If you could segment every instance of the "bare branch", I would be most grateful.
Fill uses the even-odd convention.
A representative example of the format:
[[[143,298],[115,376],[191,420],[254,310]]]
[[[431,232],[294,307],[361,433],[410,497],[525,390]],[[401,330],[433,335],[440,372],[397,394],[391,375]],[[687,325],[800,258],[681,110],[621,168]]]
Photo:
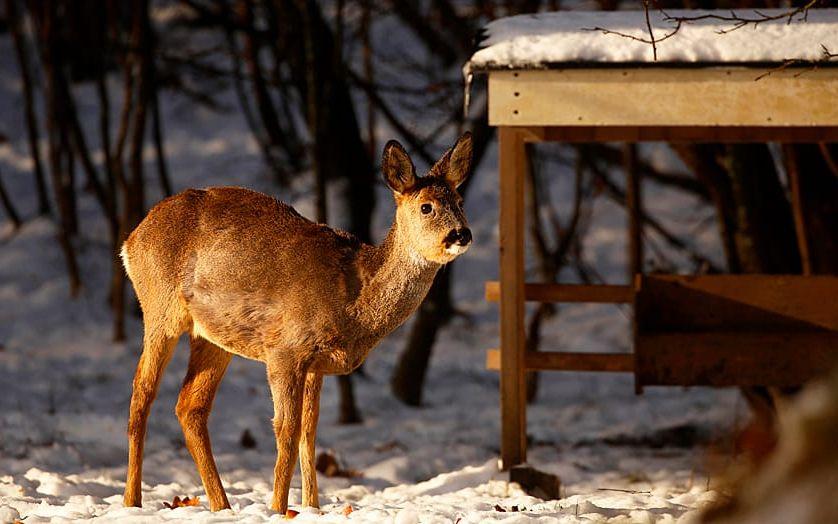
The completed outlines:
[[[657,61],[657,44],[676,35],[685,24],[708,20],[731,22],[731,27],[719,30],[717,34],[727,34],[750,25],[756,26],[762,23],[779,20],[786,20],[787,24],[792,23],[797,17],[804,22],[807,18],[809,10],[818,4],[822,0],[810,0],[803,5],[774,15],[768,15],[757,10],[753,10],[754,16],[742,16],[732,9],[729,15],[723,15],[712,13],[690,16],[672,16],[659,6],[656,0],[651,0],[662,17],[663,21],[673,24],[672,29],[659,38],[656,37],[650,20],[649,6],[650,0],[642,0],[647,31],[649,35],[648,39],[630,34],[601,27],[582,28],[583,31],[598,31],[605,35],[614,35],[647,44],[652,46],[654,61]],[[835,54],[831,53],[822,45],[827,60],[834,58]],[[795,63],[780,66],[784,69]]]

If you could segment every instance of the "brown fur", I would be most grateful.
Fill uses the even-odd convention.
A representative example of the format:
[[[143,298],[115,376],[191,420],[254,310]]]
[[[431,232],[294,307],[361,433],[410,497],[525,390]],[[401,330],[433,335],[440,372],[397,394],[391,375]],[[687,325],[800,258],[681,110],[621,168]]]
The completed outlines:
[[[384,242],[377,247],[361,243],[352,235],[306,220],[292,208],[266,195],[245,189],[226,187],[187,191],[158,203],[129,237],[121,250],[125,267],[137,293],[144,315],[143,351],[136,372],[129,416],[129,465],[124,501],[127,506],[141,505],[142,452],[148,415],[162,375],[179,337],[186,331],[191,335],[191,356],[176,410],[190,452],[197,466],[213,510],[230,508],[211,452],[207,423],[213,398],[233,353],[264,362],[274,403],[277,455],[272,508],[283,513],[287,508],[287,495],[298,449],[303,477],[303,504],[318,507],[314,444],[323,374],[349,374],[381,339],[406,320],[424,298],[439,267],[465,251],[468,242],[450,242],[448,235],[467,226],[456,189],[470,169],[471,137],[465,134],[425,177],[417,177],[410,159],[398,143],[388,143],[382,164],[385,178],[394,192],[397,207],[395,220]],[[422,204],[433,206],[430,214],[421,213]]]

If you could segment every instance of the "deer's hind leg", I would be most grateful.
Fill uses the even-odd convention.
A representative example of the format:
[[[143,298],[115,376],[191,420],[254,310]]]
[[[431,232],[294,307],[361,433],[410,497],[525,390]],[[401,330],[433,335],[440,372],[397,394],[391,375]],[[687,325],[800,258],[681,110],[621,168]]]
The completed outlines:
[[[144,441],[146,434],[147,421],[151,406],[156,396],[162,375],[171,357],[180,333],[176,327],[146,316],[144,324],[143,350],[135,374],[129,414],[128,433],[129,456],[124,501],[125,506],[141,506],[142,501],[141,484]]]
[[[217,389],[233,355],[205,339],[193,336],[190,340],[190,355],[187,374],[180,392],[176,408],[176,413],[183,431],[187,448],[196,464],[209,500],[212,511],[231,508],[222,485],[212,453],[207,423]]]

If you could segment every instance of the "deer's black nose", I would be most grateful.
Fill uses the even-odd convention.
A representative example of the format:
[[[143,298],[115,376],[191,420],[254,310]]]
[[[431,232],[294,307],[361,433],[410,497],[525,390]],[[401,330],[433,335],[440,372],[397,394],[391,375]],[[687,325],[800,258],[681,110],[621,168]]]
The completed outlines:
[[[450,245],[455,244],[462,246],[468,245],[472,240],[472,235],[470,229],[466,228],[459,228],[457,229],[452,229],[446,237],[445,240],[446,244]]]
[[[472,234],[469,228],[460,228],[458,235],[458,244],[465,246],[471,243],[472,239]]]

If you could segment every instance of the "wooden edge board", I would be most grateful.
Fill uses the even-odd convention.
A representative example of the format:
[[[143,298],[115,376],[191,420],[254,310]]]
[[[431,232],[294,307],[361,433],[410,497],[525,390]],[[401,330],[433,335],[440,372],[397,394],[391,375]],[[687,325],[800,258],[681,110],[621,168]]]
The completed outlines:
[[[544,284],[525,284],[524,289],[525,300],[535,302],[558,302],[571,303],[575,302],[588,303],[632,303],[634,299],[634,290],[631,286],[611,285]],[[500,285],[499,281],[488,281],[485,285],[485,299],[490,302],[498,302],[501,296]]]
[[[838,127],[838,68],[814,69],[802,75],[791,71],[776,71],[757,80],[761,75],[752,68],[726,68],[672,69],[586,69],[530,71],[496,71],[489,73],[489,123],[494,126],[635,126],[658,127],[677,126],[718,127]]]
[[[525,369],[532,371],[542,370],[565,371],[627,372],[634,372],[634,356],[630,353],[591,353],[569,352],[526,352],[525,357]],[[500,370],[500,349],[489,349],[486,355],[486,368],[492,370]]]

